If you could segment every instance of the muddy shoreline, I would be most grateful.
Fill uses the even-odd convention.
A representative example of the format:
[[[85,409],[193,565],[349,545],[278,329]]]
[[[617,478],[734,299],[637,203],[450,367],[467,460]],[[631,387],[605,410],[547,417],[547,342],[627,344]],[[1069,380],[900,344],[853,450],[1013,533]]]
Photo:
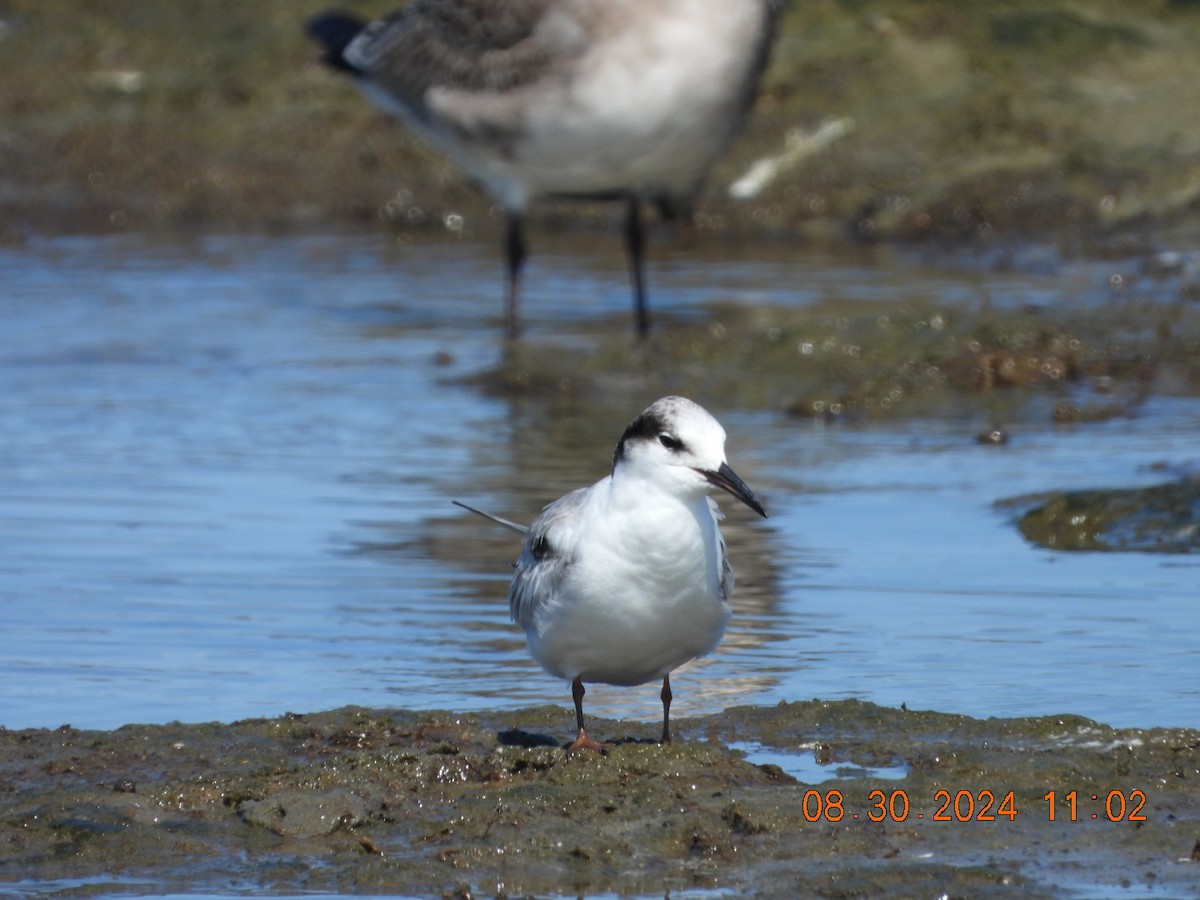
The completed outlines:
[[[612,745],[605,754],[569,753],[561,746],[571,715],[556,707],[474,714],[350,708],[229,724],[129,726],[112,731],[0,730],[0,783],[6,812],[0,821],[0,868],[32,891],[52,881],[54,897],[94,895],[98,878],[130,894],[152,889],[286,893],[333,891],[444,896],[612,893],[658,895],[688,889],[733,890],[739,895],[888,896],[1064,896],[1075,890],[1148,890],[1159,896],[1190,896],[1200,884],[1200,732],[1181,729],[1114,729],[1076,716],[985,720],[860,703],[807,701],[680,720],[678,741],[665,747],[653,742],[654,725],[597,719],[592,730]],[[822,780],[797,781],[777,762],[815,758],[828,773]],[[766,751],[767,763],[730,746]],[[873,777],[880,765],[904,777]]]

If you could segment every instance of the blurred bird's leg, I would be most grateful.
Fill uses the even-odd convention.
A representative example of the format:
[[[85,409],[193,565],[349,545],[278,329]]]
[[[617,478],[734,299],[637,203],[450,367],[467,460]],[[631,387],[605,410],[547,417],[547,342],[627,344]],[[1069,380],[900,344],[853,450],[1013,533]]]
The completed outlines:
[[[662,690],[660,696],[663,706],[663,721],[662,742],[667,743],[671,741],[671,737],[669,723],[669,711],[671,702],[673,697],[670,686],[669,679],[669,675],[664,676]]]
[[[508,211],[505,238],[505,253],[507,269],[507,305],[506,309],[508,338],[515,340],[519,335],[518,304],[522,269],[527,253],[523,235],[524,223],[523,213]]]

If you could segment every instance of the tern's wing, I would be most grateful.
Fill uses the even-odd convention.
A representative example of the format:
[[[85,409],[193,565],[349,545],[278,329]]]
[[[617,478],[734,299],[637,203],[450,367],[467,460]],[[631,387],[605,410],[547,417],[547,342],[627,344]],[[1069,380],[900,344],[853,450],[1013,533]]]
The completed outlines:
[[[734,586],[734,574],[726,552],[726,542],[718,526],[716,530],[719,566],[721,574],[721,582],[720,587],[723,600],[728,603],[732,594]],[[707,498],[710,510],[716,523],[720,523],[725,517],[712,497]]]
[[[547,506],[529,528],[521,555],[517,563],[509,595],[510,609],[513,620],[527,630],[534,624],[538,610],[556,595],[563,578],[573,559],[577,516],[589,489],[580,488],[565,495]]]

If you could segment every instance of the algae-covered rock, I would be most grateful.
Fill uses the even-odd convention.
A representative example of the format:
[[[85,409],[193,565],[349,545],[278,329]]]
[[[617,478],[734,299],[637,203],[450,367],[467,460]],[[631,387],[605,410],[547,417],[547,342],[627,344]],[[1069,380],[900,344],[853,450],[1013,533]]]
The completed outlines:
[[[348,791],[336,789],[325,791],[284,791],[262,800],[244,800],[237,809],[247,823],[261,825],[278,834],[293,837],[313,837],[329,834],[341,828],[352,828],[367,819],[367,806],[363,799]]]
[[[1064,882],[1111,894],[1135,885],[1162,896],[1195,896],[1200,875],[1191,858],[1200,830],[1200,732],[1183,729],[1115,729],[1073,715],[987,720],[850,701],[736,707],[714,716],[678,720],[675,744],[653,742],[654,724],[593,719],[593,732],[611,741],[604,753],[572,753],[563,747],[571,712],[551,707],[477,714],[349,709],[219,725],[130,726],[114,731],[0,730],[0,893],[18,878],[18,893],[94,896],[98,879],[112,892],[171,884],[172,892],[359,893],[441,896],[580,894],[663,895],[704,889],[737,896],[1061,896]],[[783,771],[792,760],[803,780]]]
[[[510,349],[494,367],[468,376],[466,383],[502,397],[530,396],[556,405],[555,414],[570,415],[575,409],[627,408],[644,396],[670,392],[704,396],[728,406],[778,410],[798,418],[856,421],[932,414],[942,418],[985,412],[1004,423],[1031,417],[1076,425],[1133,415],[1148,397],[1162,390],[1200,394],[1200,307],[1136,307],[1120,302],[1009,310],[937,302],[909,295],[899,286],[896,295],[885,300],[829,298],[805,305],[716,303],[709,306],[705,322],[675,321],[641,341],[631,343],[626,314],[593,329],[589,353],[582,353],[569,341],[548,335]]]
[[[1080,490],[1047,494],[1036,499],[1037,505],[1022,515],[1018,522],[1019,529],[1027,539],[1046,548],[1059,550],[1134,551],[1165,553],[1188,553],[1200,550],[1200,479],[1187,478],[1182,480],[1145,488]]]

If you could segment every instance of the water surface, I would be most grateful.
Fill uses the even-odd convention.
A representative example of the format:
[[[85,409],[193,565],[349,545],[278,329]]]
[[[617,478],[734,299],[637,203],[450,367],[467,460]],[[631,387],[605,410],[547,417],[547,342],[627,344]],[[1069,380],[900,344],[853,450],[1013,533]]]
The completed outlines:
[[[230,720],[354,704],[458,710],[569,702],[569,690],[530,662],[504,602],[514,537],[450,505],[457,498],[521,519],[566,490],[604,475],[620,428],[642,407],[555,417],[535,402],[490,398],[462,379],[495,363],[502,349],[496,248],[459,243],[401,246],[378,236],[296,238],[216,238],[173,244],[133,238],[51,240],[0,248],[3,322],[0,363],[0,725],[111,728],[129,722]],[[960,417],[869,425],[830,425],[764,412],[712,407],[728,431],[730,462],[769,502],[769,521],[727,502],[729,550],[739,577],[734,621],[719,651],[673,677],[679,715],[784,699],[849,697],[988,717],[1076,713],[1119,726],[1196,725],[1200,566],[1193,556],[1052,553],[1025,544],[997,499],[1039,490],[1151,484],[1196,459],[1200,400],[1162,396],[1142,406],[1137,417],[1078,427],[1024,426],[1004,448],[974,442],[983,421]],[[1111,303],[1111,271],[1099,263],[932,267],[910,259],[703,259],[664,250],[650,272],[657,310],[702,317],[705,301],[792,303],[927,295],[946,303]],[[591,322],[626,311],[625,269],[614,250],[541,252],[530,271],[525,313],[533,339],[566,332],[586,346]],[[657,686],[629,689],[589,688],[589,709],[598,714],[656,718]]]

